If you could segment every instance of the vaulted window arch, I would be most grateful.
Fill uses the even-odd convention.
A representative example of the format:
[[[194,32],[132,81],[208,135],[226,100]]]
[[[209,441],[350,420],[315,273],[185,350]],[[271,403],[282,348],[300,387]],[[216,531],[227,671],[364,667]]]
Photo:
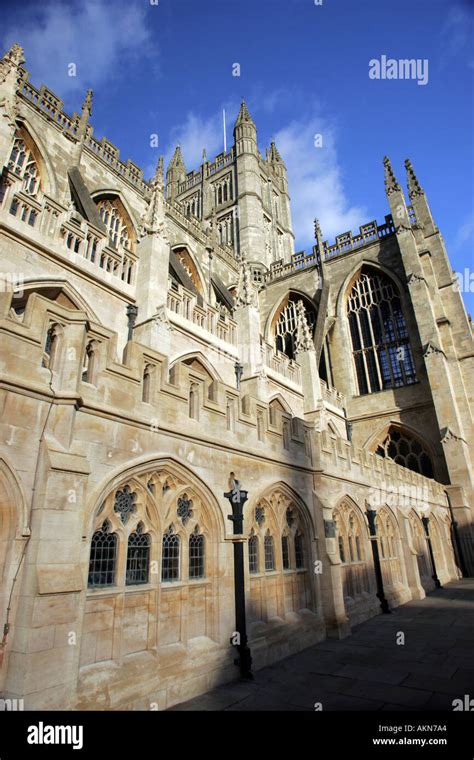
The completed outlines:
[[[391,426],[388,431],[382,443],[377,447],[376,452],[379,456],[393,460],[398,464],[423,475],[429,478],[434,478],[434,470],[431,456],[427,448],[420,440],[404,429],[393,426]]]
[[[358,599],[364,592],[370,592],[367,567],[367,548],[364,539],[365,526],[363,516],[354,504],[345,501],[334,510],[334,519],[342,569],[342,580],[344,596],[354,600]]]
[[[354,362],[359,394],[362,395],[414,383],[416,378],[413,356],[399,293],[395,283],[386,275],[369,267],[363,267],[353,283],[347,301],[347,313],[351,336]]]
[[[295,293],[290,293],[277,312],[273,320],[275,341],[275,349],[287,355],[290,359],[294,359],[296,355],[297,317],[297,303],[302,300],[304,306],[306,319],[310,329],[311,334],[313,335],[316,322],[316,314],[315,310],[307,299],[303,298],[301,294]]]

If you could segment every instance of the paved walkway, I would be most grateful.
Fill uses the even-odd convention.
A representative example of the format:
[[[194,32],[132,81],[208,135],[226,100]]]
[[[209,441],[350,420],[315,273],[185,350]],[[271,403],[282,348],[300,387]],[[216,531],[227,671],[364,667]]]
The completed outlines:
[[[239,711],[273,710],[290,711],[313,710],[316,702],[322,703],[322,710],[452,710],[452,700],[468,694],[474,698],[474,579],[465,579],[450,584],[432,593],[422,601],[412,601],[398,608],[390,615],[380,615],[356,627],[350,637],[343,640],[327,640],[255,673],[254,682],[232,682],[172,708],[176,710],[220,711],[224,710]],[[405,645],[397,645],[396,639],[398,631],[405,633]]]

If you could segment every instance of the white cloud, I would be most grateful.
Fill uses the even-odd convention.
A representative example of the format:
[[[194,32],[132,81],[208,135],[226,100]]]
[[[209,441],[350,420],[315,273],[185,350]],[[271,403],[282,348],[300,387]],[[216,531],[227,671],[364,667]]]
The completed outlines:
[[[52,0],[32,10],[31,6],[17,13],[15,25],[3,25],[2,46],[5,51],[16,41],[25,49],[26,66],[32,73],[32,82],[45,84],[60,96],[111,81],[114,77],[118,80],[124,69],[124,64],[150,59],[152,51],[146,14],[152,12],[154,7],[143,3],[131,3],[126,0],[82,0],[78,3],[67,3]],[[76,66],[76,76],[68,76],[68,66],[73,62]],[[155,47],[152,52],[156,56],[157,51]],[[156,59],[150,63],[156,66]]]
[[[171,130],[169,143],[165,156],[166,164],[170,159],[177,144],[180,144],[187,171],[197,168],[202,162],[203,149],[206,149],[208,160],[212,160],[217,154],[223,151],[223,126],[222,111],[206,119],[193,112],[188,112],[185,120]],[[227,122],[227,150],[232,144],[231,130]]]
[[[471,212],[461,225],[458,231],[454,241],[454,250],[458,250],[464,246],[468,243],[474,241],[474,212]]]
[[[453,59],[466,53],[468,47],[470,51],[469,43],[472,32],[473,19],[471,10],[463,8],[458,4],[449,9],[446,21],[440,32],[440,65],[442,69]],[[470,67],[472,61],[468,61],[467,65]]]
[[[287,167],[293,226],[296,238],[296,249],[309,248],[314,242],[313,221],[316,216],[320,221],[324,239],[331,241],[334,236],[349,230],[356,230],[358,226],[368,220],[367,211],[363,207],[351,205],[346,197],[336,152],[334,130],[326,120],[317,116],[304,121],[294,121],[277,133],[275,139],[279,151]],[[322,147],[315,147],[315,135],[322,135]]]

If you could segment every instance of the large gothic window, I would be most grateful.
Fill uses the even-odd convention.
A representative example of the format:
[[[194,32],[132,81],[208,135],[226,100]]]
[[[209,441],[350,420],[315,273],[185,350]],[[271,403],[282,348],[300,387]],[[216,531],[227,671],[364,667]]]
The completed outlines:
[[[100,217],[106,228],[108,233],[111,245],[118,249],[132,250],[129,231],[120,202],[118,198],[105,199],[98,200],[97,204]]]
[[[376,453],[380,456],[394,460],[398,464],[423,475],[429,478],[434,478],[433,464],[430,456],[425,446],[417,439],[412,436],[404,430],[399,430],[395,427],[391,427],[384,441],[376,448]]]
[[[29,195],[36,195],[40,187],[40,177],[37,163],[32,152],[28,147],[25,141],[17,131],[15,136],[14,143],[8,164],[9,169],[16,175],[23,180],[22,190]]]
[[[365,527],[363,518],[359,511],[350,504],[344,503],[334,510],[334,519],[341,563],[343,590],[344,596],[354,600],[369,590],[369,585],[364,542]]]
[[[383,274],[364,267],[352,287],[347,304],[347,311],[351,335],[354,361],[359,393],[361,395],[414,383],[416,378],[412,352],[398,292],[393,282]]]
[[[302,300],[301,295],[292,293],[279,313],[275,326],[275,346],[276,350],[286,354],[290,359],[294,359],[296,354],[297,313],[297,307],[298,301]],[[305,314],[310,330],[313,335],[316,319],[316,313],[305,304]]]

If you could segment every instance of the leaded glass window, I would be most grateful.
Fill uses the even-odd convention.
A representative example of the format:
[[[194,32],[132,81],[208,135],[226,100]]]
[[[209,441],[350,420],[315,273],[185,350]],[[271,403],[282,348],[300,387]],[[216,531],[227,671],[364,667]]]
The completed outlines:
[[[367,269],[363,269],[352,287],[348,300],[347,309],[359,395],[362,395],[414,383],[416,379],[413,357],[407,329],[398,292],[393,282],[383,274]]]
[[[189,538],[189,579],[203,578],[205,575],[205,540],[204,535],[200,534],[198,526],[197,525],[194,531]]]
[[[264,539],[264,545],[265,567],[265,571],[271,571],[275,570],[275,565],[274,542],[273,538],[268,532]]]
[[[290,569],[289,543],[288,536],[284,535],[282,538],[282,553],[283,569],[286,570]]]
[[[175,581],[180,579],[180,569],[179,565],[180,561],[180,537],[174,533],[174,527],[171,525],[163,535],[162,550],[162,581]]]
[[[110,523],[106,519],[101,528],[95,532],[92,538],[88,578],[88,586],[90,587],[115,585],[115,577],[117,550],[117,535],[110,532]]]
[[[130,534],[128,541],[127,563],[126,570],[126,585],[134,585],[147,583],[149,576],[149,562],[151,543],[150,535],[143,532],[144,528],[143,523],[139,522],[136,531]]]
[[[253,532],[249,538],[248,546],[249,556],[249,573],[254,574],[259,572],[258,542],[258,538]]]
[[[391,427],[383,443],[378,446],[376,453],[380,456],[394,460],[398,464],[423,475],[429,478],[434,478],[434,472],[431,458],[425,446],[418,440],[405,431]]]
[[[300,533],[296,533],[294,540],[296,569],[303,569],[305,564],[304,560],[304,556],[303,537]]]

